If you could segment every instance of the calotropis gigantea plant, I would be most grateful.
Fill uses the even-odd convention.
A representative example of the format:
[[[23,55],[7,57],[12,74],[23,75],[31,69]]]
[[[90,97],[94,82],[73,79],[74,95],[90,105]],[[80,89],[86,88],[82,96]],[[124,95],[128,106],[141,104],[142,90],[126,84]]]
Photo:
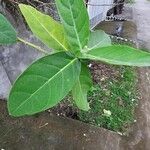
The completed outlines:
[[[8,105],[8,109],[10,114],[14,116],[18,116],[29,115],[37,113],[45,110],[54,106],[60,102],[70,91],[72,91],[72,95],[75,102],[78,107],[83,110],[88,111],[90,107],[87,100],[87,93],[90,89],[92,85],[92,82],[89,70],[86,63],[90,60],[94,60],[116,65],[143,66],[150,66],[150,53],[145,52],[128,46],[122,45],[111,45],[111,41],[108,35],[101,31],[90,31],[88,14],[85,6],[83,0],[55,0],[58,11],[60,17],[61,23],[54,20],[49,16],[42,13],[38,11],[34,8],[28,5],[19,4],[20,9],[27,23],[34,34],[46,45],[53,50],[53,54],[48,54],[36,61],[25,70],[16,81],[12,88],[9,96]]]

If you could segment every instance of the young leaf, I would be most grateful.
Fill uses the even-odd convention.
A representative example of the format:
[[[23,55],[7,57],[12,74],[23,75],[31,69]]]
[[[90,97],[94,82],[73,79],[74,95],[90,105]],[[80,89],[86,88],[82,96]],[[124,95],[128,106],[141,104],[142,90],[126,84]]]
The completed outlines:
[[[150,66],[150,53],[142,51],[139,50],[128,46],[120,45],[115,45],[113,46],[105,47],[94,49],[83,54],[82,58],[85,59],[98,60],[107,63],[116,65],[120,65],[137,66]]]
[[[67,38],[70,44],[71,49],[76,53],[82,50],[82,49],[87,43],[89,36],[90,31],[89,30],[89,19],[87,11],[85,6],[83,0],[55,0],[58,11],[60,15],[61,20],[65,30]]]
[[[91,76],[89,70],[85,64],[82,64],[82,67],[80,76],[78,80],[74,86],[72,90],[72,92],[73,98],[75,102],[79,109],[86,111],[88,111],[90,109],[89,104],[87,100],[87,93],[90,89],[92,87],[92,83]]]
[[[49,55],[40,59],[31,65],[18,79],[15,83],[11,91],[9,96],[8,105],[9,113],[14,116],[18,116],[29,115],[37,113],[45,110],[54,106],[62,100],[68,93],[72,88],[76,82],[79,76],[80,72],[80,63],[76,58],[72,58],[72,57],[63,52],[62,52],[57,53],[52,55]]]
[[[89,50],[91,50],[97,48],[109,46],[111,45],[111,40],[109,36],[110,35],[107,35],[104,31],[100,30],[95,30],[97,31],[92,31],[89,38],[88,45],[87,46]]]
[[[50,48],[54,48],[52,49],[60,51],[61,50],[66,50],[68,49],[67,44],[67,42],[64,35],[64,30],[62,26],[62,25],[57,22],[52,18],[49,16],[42,13],[38,11],[34,8],[28,5],[20,4],[19,5],[20,9],[28,24],[33,33],[45,44]]]
[[[5,44],[12,44],[16,42],[17,40],[15,29],[13,27],[1,13],[0,16],[0,45]]]

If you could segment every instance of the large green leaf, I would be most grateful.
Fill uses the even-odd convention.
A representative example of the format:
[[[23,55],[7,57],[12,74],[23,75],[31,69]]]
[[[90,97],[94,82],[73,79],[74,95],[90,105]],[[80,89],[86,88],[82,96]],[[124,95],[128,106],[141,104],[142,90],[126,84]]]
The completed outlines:
[[[8,105],[9,113],[14,116],[18,116],[29,115],[37,113],[52,107],[54,106],[64,98],[72,88],[77,80],[79,76],[80,72],[80,63],[77,58],[72,58],[72,57],[63,52],[62,52],[51,55],[49,55],[40,59],[34,63],[18,78],[13,87],[11,91],[9,96]]]
[[[72,92],[73,98],[75,102],[79,109],[86,111],[88,111],[90,109],[89,104],[87,100],[87,93],[90,89],[92,86],[92,81],[90,73],[88,67],[84,64],[82,64],[82,67],[80,76],[78,80],[72,90]]]
[[[56,2],[57,8],[60,15],[61,20],[63,25],[66,32],[66,35],[72,49],[75,53],[76,53],[84,47],[87,43],[89,36],[90,31],[89,30],[89,19],[87,11],[85,6],[83,0],[55,0]]]
[[[105,47],[94,49],[88,52],[83,54],[82,58],[85,59],[97,60],[111,64],[120,65],[137,66],[150,66],[150,53],[133,48],[128,46],[120,45],[115,45],[113,46]]]
[[[110,46],[111,44],[111,40],[109,36],[110,35],[107,35],[104,31],[100,30],[95,30],[97,31],[92,31],[90,35],[90,36],[87,47],[88,47],[88,51],[89,50],[102,47]]]
[[[17,39],[15,29],[13,27],[1,13],[0,16],[0,45],[5,44],[11,44],[15,43]]]
[[[50,48],[52,48],[56,50],[66,50],[68,49],[66,39],[65,39],[63,26],[57,22],[52,18],[49,16],[42,13],[38,11],[34,8],[28,5],[20,4],[19,6],[21,11],[27,22],[30,28],[35,35],[45,44]]]

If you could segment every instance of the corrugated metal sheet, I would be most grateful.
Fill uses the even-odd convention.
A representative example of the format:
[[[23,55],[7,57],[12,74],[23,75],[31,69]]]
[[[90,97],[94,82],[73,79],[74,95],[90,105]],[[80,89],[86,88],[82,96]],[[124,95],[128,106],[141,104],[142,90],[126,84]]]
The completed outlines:
[[[97,25],[100,21],[104,20],[106,16],[108,10],[112,7],[111,4],[113,4],[113,0],[89,0],[88,10],[91,24],[91,28],[92,28]],[[102,4],[111,5],[109,6],[94,6],[97,5],[104,5]],[[93,5],[90,5],[91,4]]]

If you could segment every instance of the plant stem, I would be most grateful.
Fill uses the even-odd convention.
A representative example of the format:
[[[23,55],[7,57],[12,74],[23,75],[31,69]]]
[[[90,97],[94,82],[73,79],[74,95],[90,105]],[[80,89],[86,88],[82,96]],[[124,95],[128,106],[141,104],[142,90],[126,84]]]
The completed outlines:
[[[47,52],[43,49],[38,46],[35,45],[22,39],[22,38],[19,37],[17,38],[18,40],[19,41],[25,44],[25,45],[29,45],[29,46],[34,48],[43,53],[47,55],[49,53]]]

